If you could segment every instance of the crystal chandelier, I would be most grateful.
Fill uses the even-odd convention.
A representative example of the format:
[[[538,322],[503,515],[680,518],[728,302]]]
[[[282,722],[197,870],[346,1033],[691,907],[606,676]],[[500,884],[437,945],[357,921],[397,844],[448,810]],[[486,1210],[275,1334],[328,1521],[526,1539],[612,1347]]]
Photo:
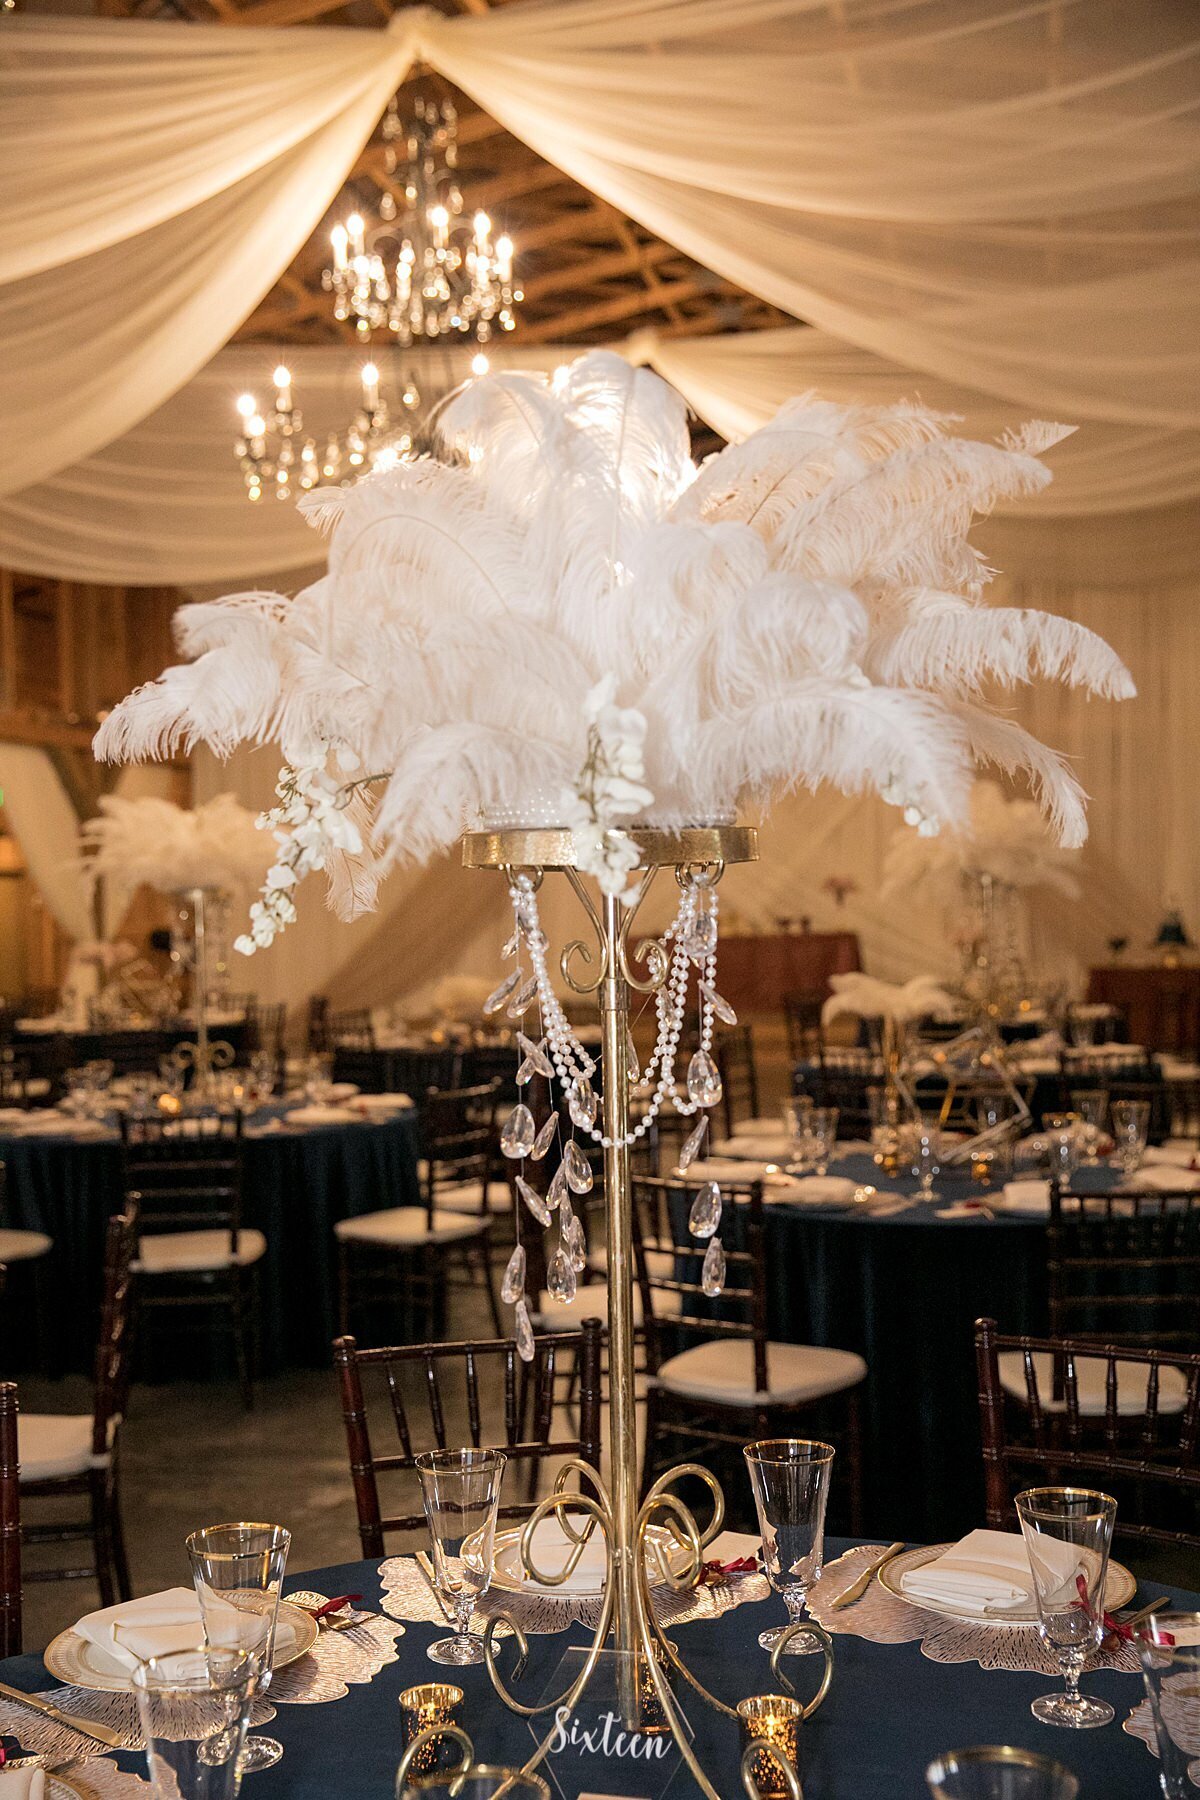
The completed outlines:
[[[317,435],[305,429],[301,411],[295,401],[291,371],[283,364],[273,370],[274,403],[265,415],[253,393],[243,393],[235,403],[241,426],[234,447],[249,499],[256,503],[270,490],[281,501],[321,484],[340,485],[367,471],[390,468],[414,450],[415,415],[422,399],[413,378],[405,376],[397,422],[380,391],[380,372],[374,363],[365,363],[360,371],[361,401],[350,426],[342,432]]]
[[[496,330],[509,331],[515,326],[514,306],[524,297],[513,281],[513,244],[508,236],[492,237],[492,223],[486,212],[476,211],[469,227],[463,217],[463,198],[455,176],[457,157],[457,116],[453,105],[417,97],[412,123],[402,123],[395,98],[390,104],[382,125],[389,174],[398,171],[397,140],[405,137],[404,210],[399,218],[390,193],[381,201],[381,223],[371,229],[357,210],[332,229],[333,266],[323,271],[323,287],[334,295],[336,318],[352,321],[361,338],[386,327],[405,346],[455,333],[468,333],[485,344]]]

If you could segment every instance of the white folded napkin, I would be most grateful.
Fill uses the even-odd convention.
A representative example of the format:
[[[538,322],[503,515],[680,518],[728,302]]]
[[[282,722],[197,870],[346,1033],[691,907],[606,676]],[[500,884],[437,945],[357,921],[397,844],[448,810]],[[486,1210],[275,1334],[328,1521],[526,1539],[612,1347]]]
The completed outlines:
[[[286,1117],[289,1124],[319,1126],[362,1122],[364,1115],[345,1106],[313,1103],[290,1110]]]
[[[791,1140],[781,1131],[767,1134],[743,1134],[714,1143],[713,1149],[716,1156],[757,1161],[785,1161],[792,1153]]]
[[[193,1589],[177,1587],[96,1611],[82,1618],[75,1626],[75,1633],[106,1653],[121,1666],[132,1672],[140,1662],[156,1656],[197,1647],[206,1641],[198,1597]]]
[[[1142,1189],[1162,1192],[1183,1191],[1192,1192],[1200,1189],[1200,1173],[1180,1166],[1143,1165],[1132,1179],[1130,1185]]]
[[[367,1115],[374,1113],[391,1113],[411,1109],[414,1103],[408,1094],[397,1092],[388,1092],[375,1094],[358,1094],[353,1103],[353,1109]]]
[[[773,1200],[835,1205],[849,1204],[853,1199],[858,1184],[848,1177],[818,1176],[791,1177],[781,1175],[767,1180],[768,1198]]]
[[[45,1773],[41,1768],[21,1767],[0,1767],[0,1800],[44,1800],[46,1790]]]
[[[1035,1216],[1049,1216],[1049,1181],[1030,1179],[1009,1182],[1004,1185],[999,1205],[1005,1210]]]
[[[1027,1610],[1035,1605],[1034,1581],[1025,1541],[1021,1535],[977,1528],[941,1555],[903,1574],[900,1585],[904,1592],[980,1618],[990,1611]],[[1043,1537],[1039,1542],[1039,1560],[1066,1587],[1072,1583],[1083,1553],[1074,1546]]]

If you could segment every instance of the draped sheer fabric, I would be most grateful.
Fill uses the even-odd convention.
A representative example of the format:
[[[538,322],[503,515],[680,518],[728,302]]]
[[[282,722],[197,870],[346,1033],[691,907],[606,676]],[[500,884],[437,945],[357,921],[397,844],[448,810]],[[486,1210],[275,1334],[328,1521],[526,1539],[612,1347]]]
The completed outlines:
[[[703,264],[850,344],[901,365],[1046,413],[1181,431],[1200,423],[1200,248],[1195,207],[1200,177],[1200,19],[1188,0],[843,0],[663,0],[647,9],[616,0],[521,0],[479,18],[405,9],[380,34],[18,16],[5,22],[0,67],[6,172],[0,199],[0,332],[11,375],[0,401],[0,492],[15,492],[88,457],[149,415],[211,358],[308,238],[410,62],[422,57],[541,154]],[[88,328],[63,318],[64,290]]]

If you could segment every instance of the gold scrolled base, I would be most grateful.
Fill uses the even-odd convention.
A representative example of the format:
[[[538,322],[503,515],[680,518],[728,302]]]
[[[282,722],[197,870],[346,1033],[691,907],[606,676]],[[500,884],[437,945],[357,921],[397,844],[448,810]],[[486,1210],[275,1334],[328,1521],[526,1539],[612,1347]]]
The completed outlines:
[[[753,827],[696,825],[677,829],[633,828],[628,832],[640,850],[642,867],[729,865],[757,861],[757,830]],[[564,828],[517,828],[466,833],[463,838],[463,866],[474,869],[531,868],[567,870],[577,867],[572,832]]]

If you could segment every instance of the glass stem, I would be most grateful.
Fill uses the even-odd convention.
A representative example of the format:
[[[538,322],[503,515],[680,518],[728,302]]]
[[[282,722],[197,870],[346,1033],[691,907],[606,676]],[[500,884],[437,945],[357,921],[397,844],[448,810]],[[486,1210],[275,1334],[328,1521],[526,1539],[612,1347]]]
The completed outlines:
[[[1076,1650],[1060,1652],[1059,1660],[1066,1688],[1066,1697],[1069,1703],[1076,1704],[1080,1701],[1079,1680],[1085,1660],[1085,1656]]]
[[[806,1593],[805,1588],[793,1587],[786,1588],[783,1595],[789,1616],[789,1627],[797,1625],[803,1622],[804,1616]]]
[[[455,1612],[457,1633],[460,1637],[465,1639],[470,1636],[470,1622],[473,1610],[473,1595],[459,1591],[454,1595],[453,1602]]]

